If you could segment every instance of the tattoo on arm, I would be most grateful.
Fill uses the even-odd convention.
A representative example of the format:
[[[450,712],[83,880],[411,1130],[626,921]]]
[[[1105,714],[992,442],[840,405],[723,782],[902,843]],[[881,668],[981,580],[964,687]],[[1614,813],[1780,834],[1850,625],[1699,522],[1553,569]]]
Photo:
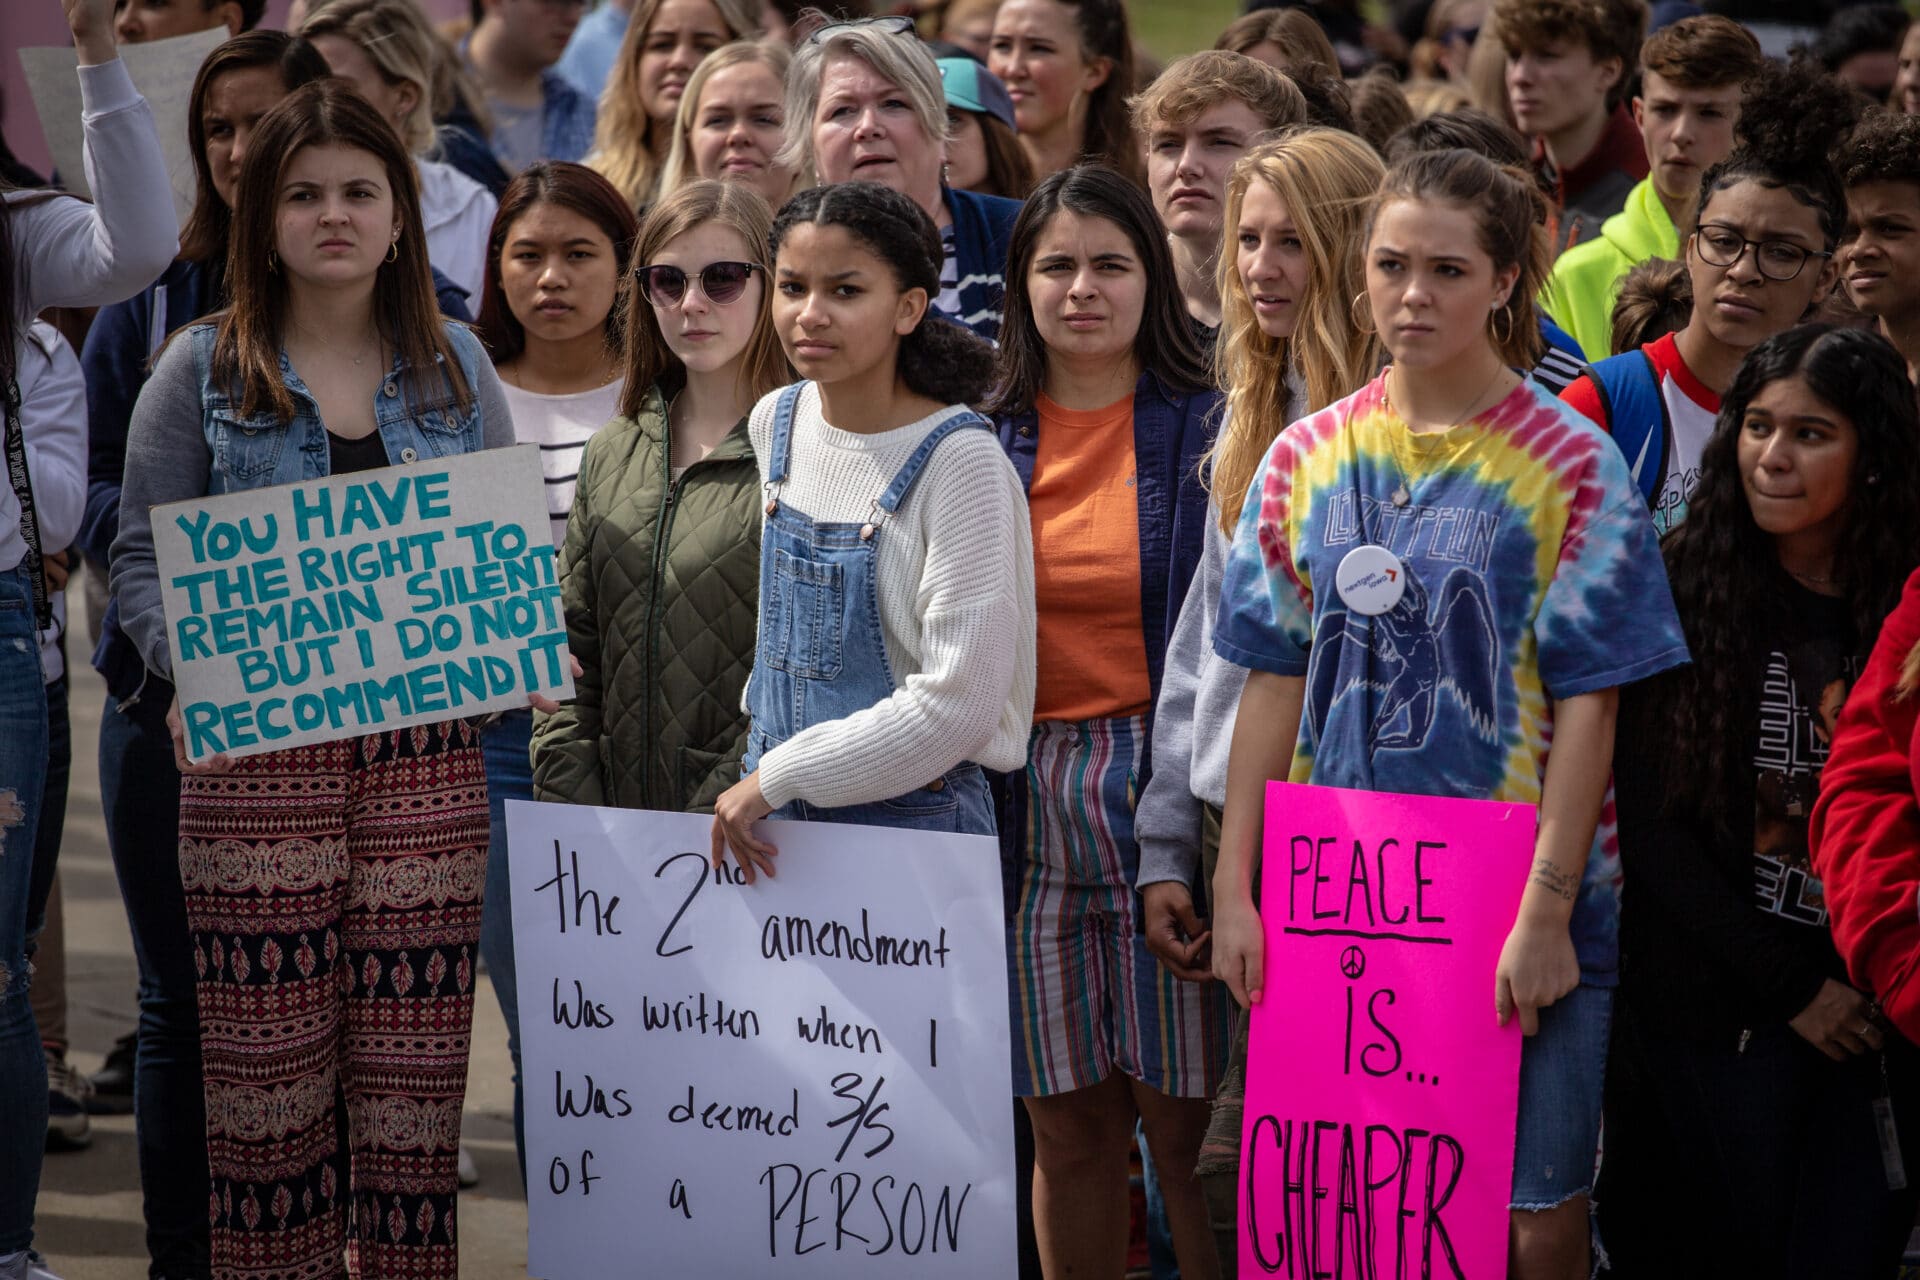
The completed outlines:
[[[1530,878],[1531,883],[1539,885],[1566,901],[1573,901],[1577,894],[1581,879],[1580,875],[1561,871],[1549,857],[1541,856],[1536,858]]]

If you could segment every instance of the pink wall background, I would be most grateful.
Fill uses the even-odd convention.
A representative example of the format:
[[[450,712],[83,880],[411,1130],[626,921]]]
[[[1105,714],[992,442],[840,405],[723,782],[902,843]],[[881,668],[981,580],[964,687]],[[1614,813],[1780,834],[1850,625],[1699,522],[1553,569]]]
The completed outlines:
[[[49,169],[49,158],[40,125],[26,87],[17,52],[19,48],[69,44],[70,39],[59,0],[0,0],[0,89],[0,125],[11,148],[22,161],[43,174]],[[436,20],[460,16],[468,10],[465,0],[420,0],[423,6]],[[263,26],[283,26],[289,0],[269,0]]]

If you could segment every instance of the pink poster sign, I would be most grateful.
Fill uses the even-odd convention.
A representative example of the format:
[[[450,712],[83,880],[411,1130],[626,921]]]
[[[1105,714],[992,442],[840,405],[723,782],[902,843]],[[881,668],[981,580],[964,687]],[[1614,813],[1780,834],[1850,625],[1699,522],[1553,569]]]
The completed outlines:
[[[1267,800],[1261,893],[1265,938],[1264,997],[1252,1014],[1241,1170],[1240,1273],[1244,1276],[1501,1280],[1505,1277],[1521,1035],[1515,1018],[1502,1030],[1495,1017],[1494,973],[1531,865],[1536,818],[1530,805],[1387,794],[1270,782]]]

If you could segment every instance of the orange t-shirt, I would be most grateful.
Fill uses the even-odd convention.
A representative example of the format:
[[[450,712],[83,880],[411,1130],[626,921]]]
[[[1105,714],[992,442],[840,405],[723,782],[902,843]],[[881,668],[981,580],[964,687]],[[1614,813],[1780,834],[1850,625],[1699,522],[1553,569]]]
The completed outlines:
[[[1132,395],[1098,410],[1070,410],[1040,395],[1036,405],[1040,428],[1029,496],[1034,548],[1037,630],[1035,720],[1075,721],[1139,714],[1150,708],[1151,690],[1143,634]]]

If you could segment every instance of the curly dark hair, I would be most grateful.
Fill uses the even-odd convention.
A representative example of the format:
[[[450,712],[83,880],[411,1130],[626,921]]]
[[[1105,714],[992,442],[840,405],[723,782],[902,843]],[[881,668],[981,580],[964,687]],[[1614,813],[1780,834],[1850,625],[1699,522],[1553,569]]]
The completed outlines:
[[[782,243],[794,227],[804,224],[840,227],[888,264],[901,290],[924,289],[930,301],[940,294],[940,274],[944,256],[940,232],[926,213],[911,199],[878,183],[859,181],[807,188],[792,198],[778,211],[769,236],[769,254],[777,263]],[[929,307],[914,330],[900,340],[896,358],[896,377],[915,394],[950,404],[976,404],[985,396],[993,373],[994,347],[961,325],[937,316]]]
[[[1789,580],[1779,565],[1772,540],[1753,520],[1736,451],[1748,407],[1766,386],[1796,376],[1821,400],[1851,418],[1859,445],[1834,567],[1838,586],[1854,621],[1856,652],[1866,654],[1920,559],[1913,531],[1920,526],[1920,415],[1902,356],[1885,340],[1867,331],[1809,323],[1772,336],[1752,349],[1733,378],[1702,456],[1700,480],[1684,522],[1666,536],[1662,549],[1693,664],[1661,674],[1633,704],[1651,722],[1630,726],[1630,731],[1676,745],[1668,764],[1675,774],[1672,797],[1708,818],[1722,838],[1733,838],[1751,813],[1734,811],[1737,792],[1726,784],[1742,770],[1757,706],[1757,664],[1764,659],[1766,630],[1756,623],[1774,609]]]
[[[1871,182],[1890,181],[1920,183],[1920,118],[1886,110],[1874,110],[1862,120],[1840,152],[1838,167],[1843,184],[1849,188]]]
[[[1338,129],[1345,132],[1356,132],[1351,93],[1343,80],[1322,71],[1315,65],[1304,63],[1294,67],[1286,73],[1300,91],[1307,108],[1306,122],[1317,126]]]
[[[1783,188],[1818,214],[1829,251],[1837,244],[1844,228],[1846,215],[1845,191],[1831,158],[1837,145],[1848,138],[1860,116],[1861,102],[1853,92],[1810,59],[1801,56],[1788,65],[1772,65],[1749,85],[1743,97],[1733,154],[1704,173],[1695,210],[1703,212],[1713,194],[1742,181],[1755,181],[1768,188]]]

